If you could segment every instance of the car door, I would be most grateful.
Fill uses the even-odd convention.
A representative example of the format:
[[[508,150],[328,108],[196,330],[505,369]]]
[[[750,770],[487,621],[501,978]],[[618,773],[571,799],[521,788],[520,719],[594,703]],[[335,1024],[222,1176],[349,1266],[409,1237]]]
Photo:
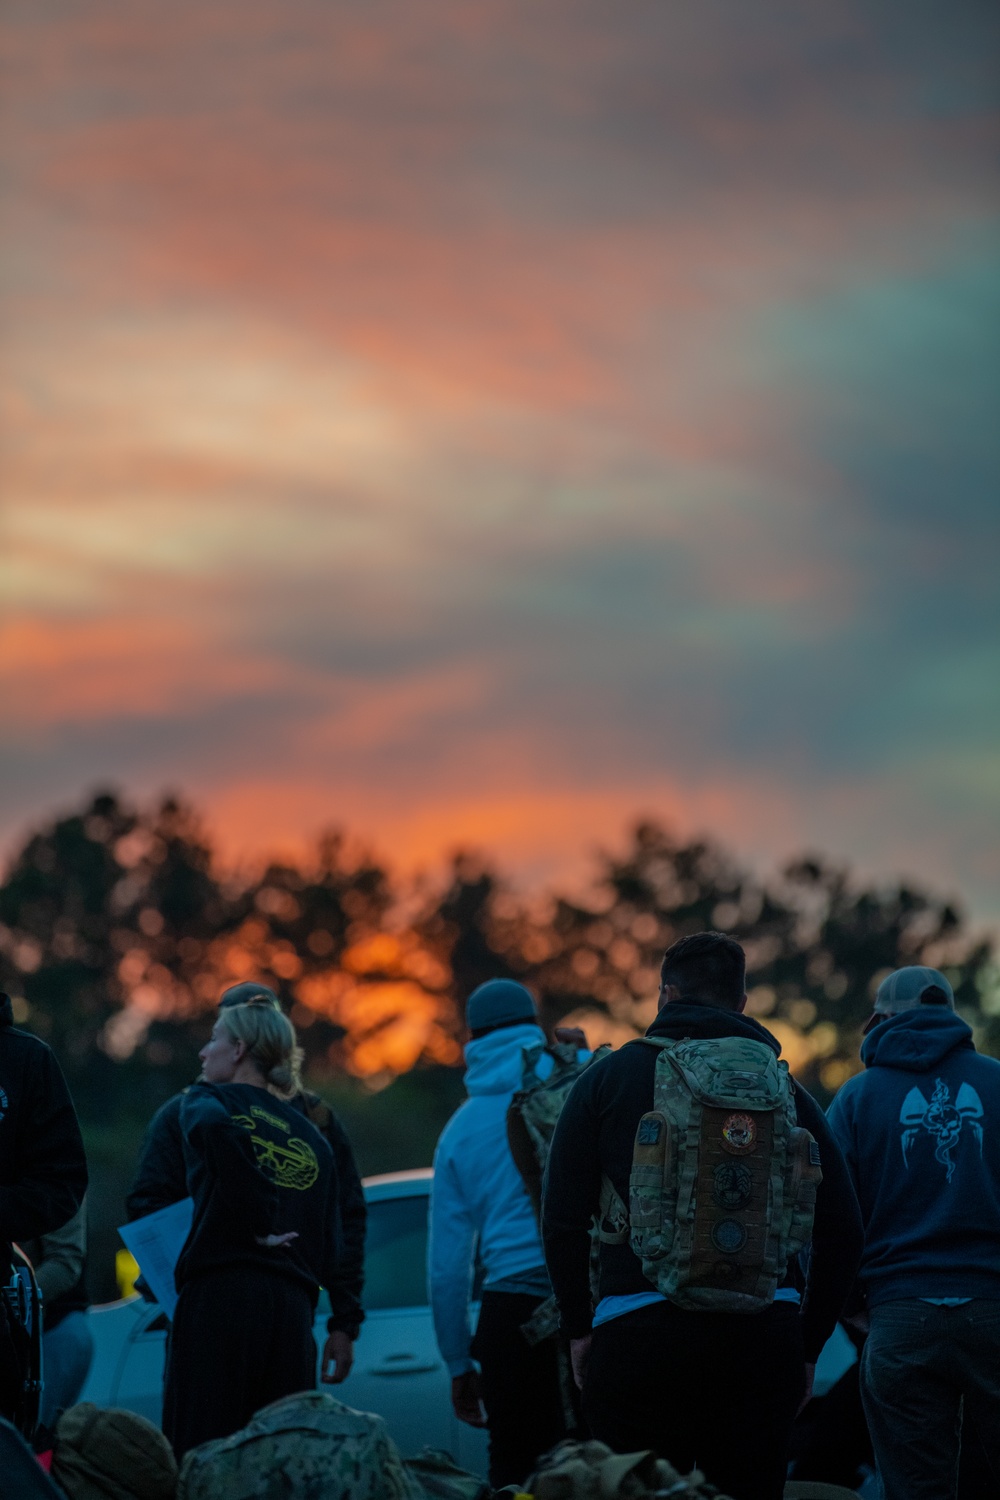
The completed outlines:
[[[418,1179],[369,1183],[364,1295],[366,1318],[356,1345],[353,1372],[334,1393],[352,1407],[382,1415],[402,1455],[409,1456],[426,1446],[453,1450],[454,1440],[449,1376],[437,1348],[426,1289],[428,1182],[422,1175]],[[318,1344],[324,1331],[317,1326]]]

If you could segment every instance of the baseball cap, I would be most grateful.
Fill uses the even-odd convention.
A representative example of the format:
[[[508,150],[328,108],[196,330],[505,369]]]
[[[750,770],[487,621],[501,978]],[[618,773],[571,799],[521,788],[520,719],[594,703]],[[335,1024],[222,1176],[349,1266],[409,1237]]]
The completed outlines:
[[[875,997],[874,1012],[880,1016],[893,1016],[922,1005],[942,1005],[954,1011],[955,1001],[951,985],[945,975],[936,969],[925,966],[909,966],[895,971],[886,977],[879,986]],[[935,990],[940,993],[927,995],[928,990]]]

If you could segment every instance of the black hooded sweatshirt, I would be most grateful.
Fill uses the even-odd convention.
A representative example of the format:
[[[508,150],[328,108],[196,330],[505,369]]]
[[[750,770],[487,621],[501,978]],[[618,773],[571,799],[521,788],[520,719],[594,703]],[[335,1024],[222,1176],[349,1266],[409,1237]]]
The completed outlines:
[[[296,1108],[260,1087],[241,1083],[207,1084],[194,1084],[183,1097],[181,1118],[188,1189],[195,1203],[192,1228],[179,1257],[175,1277],[178,1290],[203,1273],[244,1266],[280,1275],[301,1284],[316,1303],[319,1286],[334,1283],[339,1259],[339,1221],[332,1151],[323,1137]],[[263,1247],[257,1239],[293,1231],[299,1236],[285,1247]],[[346,1330],[355,1338],[361,1309],[355,1309],[356,1323]],[[344,1327],[340,1321],[331,1317],[329,1328]]]
[[[583,1072],[564,1105],[553,1137],[544,1185],[542,1230],[547,1263],[565,1331],[570,1338],[584,1337],[591,1329],[593,1312],[589,1275],[591,1218],[598,1212],[602,1175],[606,1174],[627,1204],[634,1140],[640,1117],[653,1107],[653,1085],[657,1054],[651,1047],[628,1044]],[[812,1364],[832,1332],[853,1285],[864,1243],[859,1207],[842,1154],[817,1103],[797,1082],[794,1087],[798,1123],[811,1132],[819,1145],[823,1180],[818,1190],[808,1278],[801,1309],[805,1358]],[[665,1004],[646,1033],[651,1036],[702,1040],[737,1035],[766,1044],[778,1055],[781,1044],[754,1019],[686,1000]],[[627,1244],[600,1246],[600,1297],[651,1291],[639,1259]],[[789,1273],[785,1284],[796,1285],[797,1267]]]
[[[315,1094],[301,1091],[288,1103],[322,1133],[333,1154],[339,1249],[337,1265],[326,1269],[330,1279],[324,1282],[331,1304],[330,1326],[355,1338],[364,1316],[361,1306],[364,1272],[366,1205],[361,1180],[351,1144],[342,1124],[325,1103]],[[125,1201],[130,1221],[175,1203],[188,1195],[181,1112],[187,1089],[168,1100],[152,1118],[143,1139],[137,1171]]]
[[[87,1165],[79,1124],[63,1075],[49,1046],[37,1037],[14,1027],[11,1000],[0,994],[0,1257],[9,1253],[10,1243],[24,1241],[60,1228],[77,1212],[87,1187]]]

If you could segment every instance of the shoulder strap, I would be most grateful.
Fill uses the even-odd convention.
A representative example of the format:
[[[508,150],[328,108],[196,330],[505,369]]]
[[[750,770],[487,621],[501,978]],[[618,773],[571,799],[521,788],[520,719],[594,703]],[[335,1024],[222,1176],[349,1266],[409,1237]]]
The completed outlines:
[[[306,1118],[325,1136],[331,1124],[332,1112],[329,1105],[319,1096],[310,1092],[303,1092]]]

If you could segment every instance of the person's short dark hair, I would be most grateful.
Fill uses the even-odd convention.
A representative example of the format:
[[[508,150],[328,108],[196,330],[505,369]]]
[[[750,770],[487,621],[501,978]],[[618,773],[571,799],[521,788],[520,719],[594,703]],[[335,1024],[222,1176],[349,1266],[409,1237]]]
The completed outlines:
[[[661,967],[661,988],[675,987],[681,999],[730,1010],[738,1010],[745,992],[746,958],[742,946],[730,936],[717,932],[703,932],[683,937],[666,950]]]

